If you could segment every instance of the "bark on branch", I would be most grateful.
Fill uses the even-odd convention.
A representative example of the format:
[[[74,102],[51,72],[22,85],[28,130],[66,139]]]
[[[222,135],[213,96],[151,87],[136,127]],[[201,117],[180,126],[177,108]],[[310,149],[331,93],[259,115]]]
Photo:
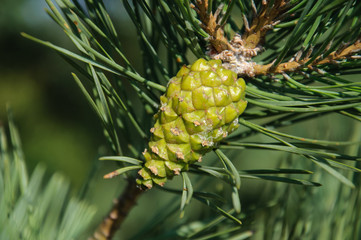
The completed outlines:
[[[241,36],[244,43],[244,47],[248,49],[255,49],[258,45],[263,44],[265,39],[266,33],[274,27],[280,21],[279,18],[285,11],[289,6],[286,0],[275,0],[272,6],[270,4],[271,1],[263,1],[263,6],[260,12],[258,14],[255,5],[253,8],[256,16],[253,19],[252,23],[250,27],[247,26],[248,24],[246,17],[244,16],[245,29],[245,33]]]
[[[212,12],[208,12],[208,0],[197,0],[195,5],[191,5],[191,6],[197,13],[201,22],[201,26],[209,35],[209,40],[211,47],[213,47],[216,52],[221,52],[225,50],[230,49],[230,45],[227,38],[225,37],[224,32],[222,27],[219,23],[220,21],[219,16],[221,11],[220,7],[214,15]]]
[[[258,12],[253,0],[252,3],[253,19],[250,25],[245,15],[243,15],[244,28],[245,30],[242,35],[236,34],[230,42],[226,37],[223,30],[219,23],[221,22],[220,17],[220,13],[223,6],[220,6],[214,15],[208,8],[208,0],[196,0],[196,6],[192,5],[201,20],[201,26],[210,36],[208,40],[211,46],[210,57],[214,59],[222,59],[224,67],[232,70],[241,76],[247,76],[252,77],[256,75],[265,75],[273,73],[293,72],[305,67],[312,67],[325,64],[336,63],[340,60],[351,57],[357,52],[361,50],[361,44],[359,40],[347,47],[343,47],[331,53],[326,57],[320,56],[316,58],[311,62],[311,52],[302,58],[299,57],[303,54],[294,57],[291,61],[274,66],[273,63],[263,65],[252,62],[252,58],[256,56],[262,51],[266,34],[270,30],[284,18],[288,16],[287,11],[292,6],[289,0],[277,0],[271,1],[263,0],[260,12]]]
[[[295,60],[285,63],[280,64],[274,68],[272,68],[272,64],[262,65],[256,64],[253,66],[254,70],[254,75],[263,75],[273,73],[294,72],[300,68],[326,64],[330,64],[337,63],[337,61],[352,57],[357,52],[361,51],[361,41],[359,40],[353,44],[349,45],[331,53],[327,56],[323,58],[322,55],[306,65],[306,63],[312,58],[308,57],[300,60]]]
[[[139,188],[136,183],[134,179],[129,179],[126,187],[123,192],[119,197],[114,203],[109,213],[103,221],[99,225],[97,229],[94,233],[88,240],[111,240],[115,233],[119,228],[122,223],[126,218],[131,209],[136,205],[138,198],[144,191]]]

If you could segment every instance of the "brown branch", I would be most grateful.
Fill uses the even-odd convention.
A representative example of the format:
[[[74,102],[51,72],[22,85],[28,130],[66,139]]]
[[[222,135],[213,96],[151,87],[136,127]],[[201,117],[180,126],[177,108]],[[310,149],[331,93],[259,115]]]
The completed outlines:
[[[278,18],[289,6],[287,0],[275,0],[272,6],[270,6],[270,1],[261,1],[264,5],[260,13],[258,15],[255,6],[253,5],[254,14],[256,15],[253,19],[251,26],[248,26],[248,22],[245,16],[243,14],[245,28],[245,32],[242,36],[242,48],[252,50],[258,47],[258,45],[263,43],[268,30],[272,29],[274,25],[278,23]],[[231,43],[228,40],[225,35],[222,27],[219,23],[221,18],[220,15],[222,4],[214,14],[212,12],[208,12],[208,0],[196,0],[196,5],[190,5],[197,13],[201,22],[201,27],[210,35],[208,40],[212,48],[211,55],[217,54],[225,50],[234,50]]]
[[[97,229],[94,233],[88,240],[111,240],[115,233],[120,227],[120,226],[126,218],[131,209],[135,206],[138,198],[144,191],[139,188],[136,183],[134,179],[128,179],[128,184],[121,195],[119,197],[114,203],[112,208],[107,216],[99,225]]]
[[[243,15],[245,31],[242,35],[236,34],[231,41],[228,41],[224,34],[223,30],[219,23],[220,8],[214,13],[208,11],[208,0],[196,0],[196,5],[191,6],[197,13],[201,22],[201,27],[210,35],[209,40],[212,47],[209,53],[210,57],[214,59],[219,59],[223,61],[223,66],[235,72],[241,76],[243,75],[251,77],[258,75],[266,75],[272,73],[294,72],[301,68],[307,67],[311,68],[320,65],[334,63],[343,59],[352,57],[353,54],[361,50],[361,44],[359,40],[347,47],[342,47],[325,57],[320,56],[309,63],[312,50],[305,54],[301,51],[297,53],[293,59],[286,63],[282,63],[275,66],[273,64],[261,65],[252,62],[251,59],[256,56],[262,51],[262,45],[264,44],[266,33],[283,19],[288,16],[287,11],[292,5],[289,0],[274,0],[273,2],[268,0],[262,0],[262,9],[258,12],[252,0],[252,8],[254,17],[251,25],[249,25],[247,18]]]
[[[254,75],[264,75],[272,73],[292,72],[304,67],[312,67],[318,65],[329,64],[336,63],[337,61],[345,59],[350,57],[357,52],[361,51],[361,41],[359,40],[353,44],[342,48],[329,54],[328,56],[324,57],[320,56],[310,63],[306,65],[305,64],[312,58],[308,57],[298,61],[293,61],[279,64],[276,68],[272,68],[272,64],[263,65],[255,64],[254,67]]]
[[[288,0],[273,0],[275,1],[262,0],[262,10],[258,13],[254,1],[252,0],[253,20],[250,26],[245,15],[242,13],[245,31],[241,36],[237,32],[229,43],[224,36],[224,33],[217,23],[216,19],[217,17],[207,13],[208,4],[208,0],[197,0],[197,7],[193,6],[201,19],[203,29],[211,35],[210,42],[213,47],[209,53],[210,57],[213,59],[219,59],[223,61],[223,66],[235,72],[240,75],[254,76],[254,63],[250,60],[263,50],[262,46],[265,40],[266,33],[276,25],[280,20],[286,16],[285,12],[291,5]],[[266,72],[270,66],[257,66],[257,72]]]
[[[268,30],[272,29],[274,25],[278,23],[279,17],[288,7],[287,0],[275,0],[272,6],[270,6],[270,1],[263,1],[263,5],[262,9],[259,14],[256,15],[253,19],[251,26],[245,28],[246,32],[242,35],[243,47],[249,49],[255,49],[258,45],[262,45],[265,39],[266,34]]]
[[[219,12],[220,10],[213,15],[213,13],[212,12],[208,13],[208,0],[197,0],[196,2],[196,6],[192,5],[191,7],[196,11],[202,24],[201,25],[202,28],[208,33],[210,37],[208,39],[211,45],[217,53],[230,49],[230,45],[227,38],[225,37],[223,29],[219,24],[218,22]]]

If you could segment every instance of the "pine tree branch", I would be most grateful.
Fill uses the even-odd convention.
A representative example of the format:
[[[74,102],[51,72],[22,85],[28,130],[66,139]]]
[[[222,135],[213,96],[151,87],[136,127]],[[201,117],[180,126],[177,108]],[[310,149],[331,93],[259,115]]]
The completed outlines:
[[[254,75],[265,75],[270,73],[274,73],[293,72],[300,68],[307,67],[312,67],[318,65],[337,63],[338,60],[349,58],[353,55],[361,50],[361,40],[357,40],[356,42],[346,47],[343,47],[331,53],[325,57],[321,56],[317,57],[313,62],[308,63],[311,58],[306,56],[306,57],[302,59],[298,59],[299,55],[297,56],[289,62],[279,64],[278,66],[274,67],[272,63],[266,65],[254,64]],[[305,54],[308,55],[310,54]]]
[[[224,62],[223,66],[234,71],[239,75],[244,75],[252,77],[256,75],[255,71],[260,74],[267,74],[268,69],[272,69],[272,65],[265,67],[262,65],[257,65],[250,60],[262,51],[265,40],[266,33],[279,23],[281,19],[285,17],[285,11],[291,6],[290,1],[284,0],[267,1],[265,0],[262,1],[262,8],[260,12],[257,11],[254,1],[252,1],[253,19],[251,26],[249,24],[245,15],[243,13],[243,19],[245,31],[242,35],[236,34],[229,43],[225,36],[222,27],[217,22],[217,18],[218,14],[212,15],[207,13],[208,5],[208,1],[204,0],[205,1],[197,0],[197,7],[194,7],[198,14],[202,23],[202,27],[206,32],[210,34],[209,42],[213,48],[209,53],[212,59],[220,59]]]
[[[251,50],[256,48],[261,44],[263,44],[267,31],[273,28],[273,26],[279,23],[279,16],[281,16],[289,6],[288,1],[284,0],[277,0],[271,5],[270,1],[262,1],[263,7],[258,15],[255,5],[253,3],[253,8],[255,16],[253,19],[251,27],[249,26],[248,21],[245,15],[243,15],[245,30],[245,32],[242,36],[242,42],[241,44],[244,49],[249,49]],[[210,35],[208,40],[212,48],[212,54],[219,53],[225,50],[234,50],[234,48],[225,36],[221,23],[223,18],[219,16],[222,8],[224,7],[222,3],[214,14],[208,10],[209,7],[208,0],[197,0],[195,5],[191,4],[191,6],[197,13],[201,22],[201,27]]]
[[[220,15],[222,4],[213,15],[213,13],[208,11],[208,0],[197,0],[195,5],[192,4],[191,6],[197,13],[201,22],[201,26],[209,35],[209,39],[208,39],[210,43],[212,48],[218,53],[231,48],[230,44],[224,34],[223,28],[220,24],[221,20]]]
[[[279,0],[271,1],[263,0],[261,9],[259,12],[253,0],[251,3],[253,15],[252,25],[249,25],[246,15],[242,14],[245,30],[243,34],[236,34],[231,41],[227,42],[222,30],[220,35],[223,39],[223,43],[226,43],[224,48],[215,48],[214,39],[221,39],[219,36],[210,38],[209,41],[213,47],[209,53],[212,59],[221,59],[224,67],[233,71],[239,75],[253,77],[257,75],[263,75],[289,72],[293,72],[305,67],[312,68],[321,65],[339,63],[338,61],[349,58],[358,58],[353,55],[361,50],[360,38],[354,43],[340,47],[335,51],[329,52],[332,42],[331,40],[321,54],[319,52],[312,56],[312,45],[306,53],[301,50],[292,58],[287,62],[280,63],[284,56],[277,58],[270,64],[258,64],[252,61],[252,58],[256,57],[263,49],[267,32],[271,29],[289,14],[287,10],[294,5],[291,1],[285,0]],[[208,1],[204,1],[198,0],[196,10],[202,22],[202,26],[211,36],[215,29],[221,31],[222,27],[216,24],[214,26],[210,23],[217,20],[212,20],[213,15],[207,13]],[[213,26],[207,28],[204,26]]]
[[[130,211],[136,204],[138,198],[144,191],[138,187],[134,179],[130,178],[132,179],[128,179],[128,184],[122,193],[119,197],[114,203],[111,210],[104,220],[100,223],[97,229],[94,233],[88,240],[108,240],[112,239],[117,230],[118,230]]]
[[[253,0],[252,2],[254,14],[257,15],[253,19],[251,26],[249,28],[247,19],[244,14],[243,16],[245,28],[245,33],[242,35],[243,47],[247,49],[253,49],[260,45],[264,44],[266,34],[268,30],[272,29],[274,25],[280,22],[279,18],[285,11],[288,7],[288,1],[282,0],[275,0],[277,1],[262,1],[263,6],[261,11],[258,14],[255,6]],[[271,2],[273,2],[272,6]]]

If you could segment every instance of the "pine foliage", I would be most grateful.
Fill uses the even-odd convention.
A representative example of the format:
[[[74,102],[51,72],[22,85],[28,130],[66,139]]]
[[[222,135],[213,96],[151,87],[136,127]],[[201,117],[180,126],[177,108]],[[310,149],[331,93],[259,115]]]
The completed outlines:
[[[360,4],[357,0],[314,1],[310,0],[239,1],[213,0],[156,1],[126,0],[121,1],[136,31],[142,62],[142,69],[135,65],[126,54],[117,33],[122,27],[115,24],[109,14],[103,1],[46,0],[49,6],[48,14],[63,30],[78,50],[71,51],[55,44],[23,34],[27,38],[44,45],[56,51],[77,70],[73,77],[103,126],[113,156],[106,156],[101,160],[115,160],[121,167],[107,177],[122,174],[133,181],[143,163],[142,152],[147,145],[154,116],[159,107],[159,96],[165,92],[169,78],[173,77],[180,67],[198,58],[219,58],[247,82],[246,97],[249,105],[239,121],[242,127],[224,140],[204,164],[192,164],[189,173],[182,173],[183,188],[173,188],[166,186],[160,190],[177,194],[182,213],[193,198],[215,210],[215,214],[210,214],[196,222],[166,224],[155,220],[142,228],[133,239],[166,239],[170,236],[182,239],[244,239],[254,234],[248,229],[255,229],[257,237],[261,235],[267,239],[294,239],[332,236],[325,232],[317,233],[317,229],[326,226],[331,229],[337,220],[352,223],[354,228],[358,228],[357,213],[352,213],[352,207],[356,207],[359,196],[359,181],[358,177],[360,154],[357,150],[346,152],[342,150],[344,146],[358,146],[360,139],[356,137],[346,141],[336,141],[299,136],[287,130],[291,127],[333,113],[360,125],[361,97],[360,82],[347,77],[352,73],[360,73],[361,58],[357,53],[361,50],[360,35],[361,31]],[[249,216],[259,217],[253,226],[240,224],[243,217],[239,196],[241,178],[276,181],[274,202],[245,212]],[[311,165],[306,163],[295,166],[284,162],[280,168],[241,170],[229,154],[229,150],[253,150],[280,151],[284,156],[310,160]],[[336,199],[333,203],[349,213],[340,218],[340,212],[325,213],[320,205],[320,215],[311,219],[304,215],[303,208],[310,210],[311,201],[325,202],[325,195],[313,194],[311,186],[320,186],[322,170],[344,185],[335,184],[328,197]],[[284,193],[288,189],[281,183],[290,183],[304,186],[291,201],[291,195]],[[359,232],[339,228],[333,236],[342,235],[357,239]],[[209,182],[214,181],[226,183],[219,191],[209,188]],[[159,219],[164,220],[178,212],[173,205]],[[333,218],[321,226],[321,215]],[[314,171],[318,173],[308,178],[297,176],[310,176]],[[344,190],[345,186],[358,190]],[[295,212],[300,219],[291,217]],[[312,225],[316,221],[319,225]],[[268,232],[275,229],[275,233]]]
[[[78,239],[83,237],[89,226],[96,209],[92,206],[77,198],[69,196],[69,182],[62,175],[55,173],[45,185],[44,181],[45,167],[39,164],[29,178],[18,134],[12,120],[9,124],[10,136],[10,141],[7,140],[4,126],[0,126],[0,239],[19,239],[30,240],[53,239],[63,240]]]

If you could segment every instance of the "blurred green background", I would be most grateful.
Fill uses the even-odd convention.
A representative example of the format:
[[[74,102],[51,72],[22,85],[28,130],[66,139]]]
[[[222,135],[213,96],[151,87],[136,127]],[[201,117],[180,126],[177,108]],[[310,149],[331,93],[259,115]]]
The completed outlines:
[[[79,187],[86,174],[90,161],[93,161],[102,137],[99,125],[78,90],[70,75],[71,68],[55,53],[20,36],[20,32],[24,32],[70,47],[62,32],[45,13],[45,1],[34,0],[18,1],[5,0],[1,2],[0,13],[0,119],[6,121],[6,104],[10,105],[13,111],[15,120],[21,135],[26,158],[30,171],[38,162],[43,162],[51,172],[57,170],[65,173],[70,177],[73,184]]]
[[[2,0],[0,7],[0,124],[7,125],[7,104],[11,107],[15,122],[20,134],[29,174],[31,174],[38,163],[45,164],[48,178],[55,172],[60,172],[68,178],[72,186],[74,195],[81,190],[93,167],[97,167],[96,175],[92,177],[93,182],[87,187],[91,189],[86,197],[89,202],[98,206],[97,214],[93,221],[93,226],[97,225],[110,208],[113,199],[117,197],[121,191],[123,181],[119,178],[105,180],[101,177],[115,168],[112,162],[98,162],[99,155],[104,155],[107,148],[101,124],[80,91],[70,73],[75,70],[55,52],[47,48],[22,37],[19,33],[24,32],[41,39],[49,41],[68,49],[74,49],[73,45],[62,31],[47,14],[44,9],[48,7],[45,0]],[[138,58],[140,52],[137,45],[136,34],[124,12],[121,7],[121,1],[106,1],[108,9],[112,9],[112,17],[116,26],[123,29],[118,32],[126,53],[135,66],[141,62]],[[161,202],[155,192],[141,199],[145,208],[150,209],[162,208]],[[139,221],[139,216],[145,217],[141,213],[145,210],[141,208],[134,211],[133,217],[128,220],[128,227],[134,225],[135,221]],[[130,234],[135,231],[130,231],[123,234]]]
[[[6,121],[6,105],[9,104],[13,110],[15,121],[19,129],[27,162],[30,171],[40,162],[45,163],[49,172],[58,171],[65,173],[70,179],[75,188],[79,188],[87,175],[92,164],[97,158],[99,149],[104,141],[101,126],[85,100],[70,74],[73,70],[58,54],[47,48],[23,38],[20,33],[25,32],[41,39],[47,40],[73,50],[73,46],[63,32],[45,12],[46,2],[41,0],[2,0],[0,10],[0,118],[2,122]],[[119,36],[126,42],[136,35],[129,31],[125,31],[129,34],[123,36],[121,31]],[[127,26],[126,22],[117,13],[115,22]],[[119,7],[118,1],[111,1]]]

